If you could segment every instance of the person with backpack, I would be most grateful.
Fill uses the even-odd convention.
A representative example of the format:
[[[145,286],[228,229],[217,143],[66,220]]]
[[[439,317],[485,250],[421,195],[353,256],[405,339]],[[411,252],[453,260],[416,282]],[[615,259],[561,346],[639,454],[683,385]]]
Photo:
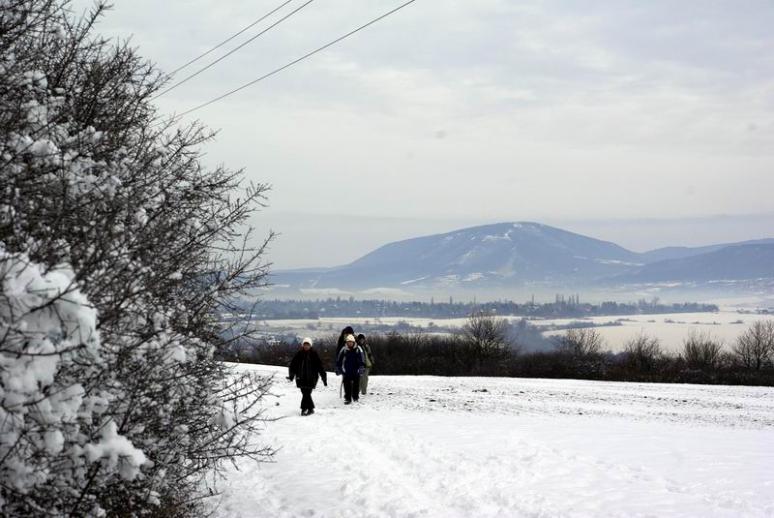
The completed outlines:
[[[319,378],[322,378],[323,384],[327,387],[327,374],[323,367],[322,362],[316,351],[312,349],[312,338],[305,337],[302,341],[301,349],[294,356],[289,367],[289,374],[287,378],[291,382],[295,377],[297,386],[301,391],[302,395],[301,406],[301,416],[313,415],[315,406],[311,396],[312,392],[316,386]]]
[[[365,368],[363,373],[360,378],[360,387],[361,395],[367,395],[367,390],[370,370],[374,367],[374,357],[370,345],[367,343],[365,335],[361,333],[357,336],[356,341],[357,345],[362,349],[365,361]]]
[[[341,350],[337,357],[336,366],[336,375],[341,375],[343,379],[344,390],[345,394],[345,404],[348,405],[354,400],[356,403],[359,399],[359,389],[360,377],[363,373],[365,369],[365,358],[362,349],[356,344],[356,340],[354,334],[350,334],[345,337],[345,345]]]

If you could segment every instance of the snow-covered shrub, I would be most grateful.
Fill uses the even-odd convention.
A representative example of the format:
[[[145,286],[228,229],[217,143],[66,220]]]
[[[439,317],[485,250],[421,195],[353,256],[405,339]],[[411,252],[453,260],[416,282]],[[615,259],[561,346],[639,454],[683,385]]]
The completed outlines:
[[[87,18],[76,21],[61,0],[0,0],[0,459],[0,515],[182,514],[195,511],[195,501],[205,492],[222,463],[239,455],[262,457],[272,452],[247,440],[262,424],[259,402],[268,387],[268,380],[230,374],[212,355],[225,336],[216,316],[238,295],[263,284],[267,266],[261,259],[267,240],[248,250],[249,235],[240,232],[250,214],[261,207],[267,187],[259,184],[240,191],[241,173],[219,168],[209,171],[200,162],[199,149],[212,135],[197,125],[180,127],[158,115],[149,100],[164,82],[159,73],[126,45],[116,45],[92,35],[93,25],[104,9],[100,4]]]

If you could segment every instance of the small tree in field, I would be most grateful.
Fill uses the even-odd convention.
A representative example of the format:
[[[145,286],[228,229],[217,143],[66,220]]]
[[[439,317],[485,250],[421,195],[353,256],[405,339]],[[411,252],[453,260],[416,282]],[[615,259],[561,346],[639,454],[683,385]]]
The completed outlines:
[[[733,352],[737,359],[746,367],[751,369],[760,370],[766,363],[771,361],[774,356],[774,321],[756,321],[741,335],[738,338],[736,343],[733,348]]]
[[[0,459],[0,514],[7,516],[119,516],[200,514],[196,502],[210,492],[211,482],[224,461],[241,456],[260,458],[272,452],[250,440],[262,423],[260,400],[268,388],[268,380],[231,373],[212,356],[227,335],[218,323],[217,313],[231,310],[236,296],[263,284],[268,267],[262,260],[265,242],[251,250],[238,230],[262,203],[267,187],[261,184],[240,190],[241,174],[224,168],[206,169],[200,162],[200,148],[212,135],[198,125],[176,126],[158,115],[149,100],[163,83],[160,74],[126,45],[116,45],[92,35],[92,27],[105,8],[100,2],[86,19],[74,20],[63,0],[9,0],[0,7]]]
[[[482,369],[493,369],[503,367],[504,362],[509,355],[518,353],[518,348],[509,339],[510,326],[507,320],[481,311],[477,311],[471,314],[465,324],[461,329],[459,335],[463,345],[467,346],[470,356],[468,362],[472,369],[471,373],[476,373]]]
[[[560,362],[575,375],[600,375],[604,373],[605,367],[603,360],[602,349],[604,345],[604,339],[598,331],[592,328],[583,328],[579,329],[568,329],[565,335],[555,338],[556,348]]]
[[[478,311],[471,314],[462,328],[462,337],[483,351],[501,349],[507,345],[508,323],[506,319],[497,317],[481,311]]]
[[[584,328],[580,329],[569,329],[564,336],[557,338],[557,349],[561,352],[566,353],[575,357],[583,357],[599,355],[604,344],[604,339],[598,331],[592,328]]]
[[[645,334],[641,334],[626,342],[624,349],[628,365],[637,371],[642,372],[648,372],[654,370],[663,353],[658,339]]]
[[[707,333],[692,332],[684,342],[682,354],[683,359],[690,368],[712,370],[720,363],[722,347],[721,343],[714,339]]]

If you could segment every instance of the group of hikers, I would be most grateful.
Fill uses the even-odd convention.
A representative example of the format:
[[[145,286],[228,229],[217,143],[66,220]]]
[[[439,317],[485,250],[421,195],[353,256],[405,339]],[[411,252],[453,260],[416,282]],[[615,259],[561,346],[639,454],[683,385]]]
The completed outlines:
[[[356,337],[352,326],[347,326],[342,330],[338,339],[335,357],[335,372],[337,376],[342,376],[342,382],[344,393],[344,404],[348,405],[359,400],[360,395],[367,395],[369,373],[374,365],[374,359],[370,346],[367,342],[365,335],[359,333]],[[301,347],[291,361],[287,378],[290,381],[296,380],[296,385],[302,392],[301,409],[301,416],[313,415],[315,406],[311,395],[320,378],[327,387],[327,374],[319,355],[313,348],[313,340],[307,337],[302,340]]]

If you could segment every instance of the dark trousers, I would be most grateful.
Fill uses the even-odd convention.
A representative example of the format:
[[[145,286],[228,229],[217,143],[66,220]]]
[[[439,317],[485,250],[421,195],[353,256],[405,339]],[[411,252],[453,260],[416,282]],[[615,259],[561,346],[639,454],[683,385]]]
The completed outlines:
[[[313,388],[301,388],[302,397],[301,404],[301,410],[311,410],[315,408],[311,395]]]
[[[359,397],[359,392],[360,376],[355,376],[353,377],[344,377],[343,382],[344,385],[345,401],[358,401]]]

